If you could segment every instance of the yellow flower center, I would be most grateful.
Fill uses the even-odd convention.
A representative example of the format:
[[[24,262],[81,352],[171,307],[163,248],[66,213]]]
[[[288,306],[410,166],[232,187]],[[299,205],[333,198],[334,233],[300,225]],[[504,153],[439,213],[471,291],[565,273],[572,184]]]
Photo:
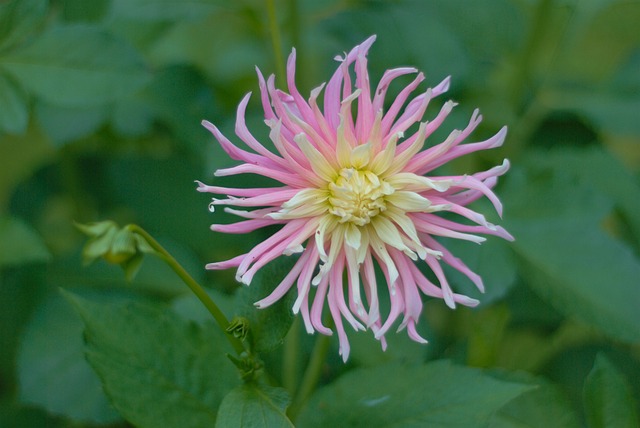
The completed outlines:
[[[329,212],[338,217],[340,223],[351,222],[358,226],[363,226],[369,223],[373,217],[386,209],[385,196],[392,194],[395,190],[391,185],[369,170],[360,170],[353,168],[344,168],[339,171],[339,176],[335,181],[329,184],[329,197],[328,201],[330,205]]]

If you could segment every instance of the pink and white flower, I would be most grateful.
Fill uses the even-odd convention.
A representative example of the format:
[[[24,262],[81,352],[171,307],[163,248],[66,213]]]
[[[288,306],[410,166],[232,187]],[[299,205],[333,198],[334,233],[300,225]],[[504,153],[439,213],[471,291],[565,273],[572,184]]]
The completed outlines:
[[[460,176],[432,176],[427,174],[451,160],[473,152],[501,146],[506,136],[506,126],[486,141],[461,144],[482,120],[476,109],[464,130],[454,130],[443,142],[422,150],[426,140],[442,123],[456,104],[447,100],[433,120],[420,122],[417,131],[405,138],[404,132],[422,119],[430,100],[448,91],[449,78],[406,102],[425,77],[414,68],[398,68],[386,71],[374,92],[370,88],[366,55],[376,37],[371,37],[343,57],[336,57],[340,64],[328,83],[313,90],[308,101],[302,97],[295,85],[295,49],[290,55],[287,65],[287,92],[275,88],[273,74],[266,80],[257,70],[262,103],[274,151],[269,150],[251,135],[243,118],[250,94],[244,97],[237,110],[236,134],[252,151],[241,149],[228,140],[213,124],[203,121],[230,157],[243,163],[237,166],[216,171],[215,175],[256,174],[279,181],[283,186],[264,188],[230,188],[198,184],[198,191],[226,195],[225,199],[214,199],[209,206],[228,205],[225,211],[246,219],[232,224],[215,224],[210,227],[216,232],[242,234],[270,225],[282,225],[281,229],[247,253],[225,261],[208,264],[207,269],[237,268],[236,280],[249,285],[258,270],[277,257],[301,254],[293,268],[268,296],[255,304],[260,309],[277,302],[295,283],[298,295],[292,310],[301,314],[308,333],[333,334],[321,321],[326,300],[339,338],[340,353],[346,362],[350,350],[343,319],[356,330],[370,329],[386,349],[385,335],[401,316],[398,331],[405,329],[414,341],[426,343],[416,330],[423,306],[421,294],[442,299],[452,309],[458,304],[475,307],[479,301],[453,292],[442,269],[442,262],[464,274],[483,292],[482,279],[444,247],[435,237],[447,237],[480,243],[486,239],[476,234],[495,235],[512,241],[512,236],[502,228],[488,222],[483,215],[466,207],[484,195],[502,216],[502,205],[491,189],[509,168],[509,161],[486,171]],[[418,73],[384,111],[385,95],[391,82],[400,76]],[[379,305],[379,293],[389,293],[390,311],[382,314]],[[438,283],[434,285],[419,269],[417,264],[423,264],[434,273]],[[439,212],[449,212],[467,220],[460,223],[438,216]],[[384,275],[385,283],[378,283],[374,267],[376,263]],[[355,83],[349,74],[352,64],[355,70]],[[324,89],[323,108],[317,100]],[[235,208],[256,208],[249,211]]]

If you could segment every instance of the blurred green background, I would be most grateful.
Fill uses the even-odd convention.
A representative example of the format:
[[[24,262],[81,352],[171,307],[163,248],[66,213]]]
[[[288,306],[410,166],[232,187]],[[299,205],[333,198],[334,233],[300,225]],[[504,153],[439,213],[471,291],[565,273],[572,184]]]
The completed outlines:
[[[471,366],[520,371],[552,383],[559,414],[557,427],[585,425],[583,385],[597,355],[606,355],[637,412],[640,393],[640,20],[640,2],[617,0],[435,0],[431,1],[279,0],[275,2],[281,49],[287,54],[294,45],[298,52],[297,84],[303,95],[329,78],[337,63],[331,59],[376,33],[378,37],[368,57],[374,86],[386,68],[413,66],[424,72],[431,87],[451,74],[452,89],[427,110],[427,118],[435,117],[439,104],[451,98],[460,104],[428,144],[440,142],[452,129],[464,127],[474,108],[479,107],[485,120],[471,138],[480,141],[509,125],[505,147],[455,162],[446,172],[468,173],[495,165],[507,156],[514,167],[497,189],[505,205],[504,226],[517,238],[513,244],[491,239],[481,247],[446,243],[484,277],[488,293],[478,296],[463,279],[452,274],[454,287],[483,301],[479,309],[450,311],[440,302],[428,301],[421,329],[432,343],[422,348],[394,335],[385,355],[367,334],[352,335],[353,353],[347,367],[331,359],[322,382],[328,382],[349,367],[365,367],[391,360],[410,361],[446,358]],[[271,75],[285,65],[274,47],[266,2],[257,0],[1,0],[0,5],[0,426],[127,426],[107,404],[98,380],[82,357],[82,322],[58,293],[59,287],[106,298],[160,301],[170,305],[187,290],[163,264],[148,257],[135,281],[128,284],[119,268],[101,263],[83,267],[80,254],[84,239],[72,223],[105,220],[140,224],[167,247],[195,278],[228,294],[237,288],[232,272],[204,273],[204,264],[241,254],[262,238],[260,232],[242,238],[209,232],[209,223],[232,221],[223,213],[208,213],[208,196],[196,193],[194,181],[224,183],[212,177],[217,168],[234,165],[199,122],[210,119],[232,140],[236,106],[245,93],[254,91],[246,119],[255,136],[266,139],[254,66]],[[233,182],[258,187],[256,177],[242,177]],[[510,426],[504,417],[491,426]]]

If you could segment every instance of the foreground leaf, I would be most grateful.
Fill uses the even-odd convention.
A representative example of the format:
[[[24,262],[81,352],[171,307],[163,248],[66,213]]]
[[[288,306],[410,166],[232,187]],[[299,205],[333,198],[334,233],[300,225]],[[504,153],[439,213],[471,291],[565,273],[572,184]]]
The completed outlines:
[[[488,427],[493,428],[545,428],[549,427],[560,428],[576,428],[580,427],[576,414],[571,404],[559,388],[541,378],[537,378],[525,372],[517,372],[506,375],[506,380],[517,381],[538,386],[537,387],[520,395],[508,403],[494,414]]]
[[[57,294],[52,294],[39,306],[24,333],[18,357],[18,372],[20,388],[20,398],[23,403],[34,404],[42,407],[51,413],[63,415],[72,420],[105,424],[119,420],[119,416],[110,405],[101,388],[100,381],[84,357],[84,344],[82,340],[82,320],[74,311],[70,304]]]
[[[597,356],[593,369],[586,378],[584,389],[584,396],[585,412],[590,428],[622,427],[629,428],[640,427],[638,416],[629,386],[616,368],[607,358],[601,354]]]
[[[254,384],[244,384],[231,391],[224,399],[220,407],[216,427],[263,428],[294,427],[284,412],[290,401],[287,392],[283,389]]]
[[[196,428],[214,425],[218,408],[223,398],[239,381],[235,370],[224,354],[230,350],[220,332],[210,324],[203,327],[185,321],[170,311],[151,306],[138,304],[116,305],[101,304],[68,294],[85,323],[86,351],[87,358],[102,380],[104,389],[118,411],[131,423],[139,427]]]
[[[358,369],[344,375],[332,384],[322,388],[315,394],[300,416],[299,427],[343,426],[372,428],[379,427],[476,427],[485,425],[493,413],[515,397],[532,388],[528,385],[497,380],[478,369],[455,366],[447,361],[439,361],[421,366],[388,365],[369,369]]]

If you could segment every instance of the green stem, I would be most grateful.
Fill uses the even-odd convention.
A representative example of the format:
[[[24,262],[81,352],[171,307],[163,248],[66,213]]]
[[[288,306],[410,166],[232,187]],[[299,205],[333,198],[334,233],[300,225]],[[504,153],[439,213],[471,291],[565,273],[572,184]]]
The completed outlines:
[[[267,9],[271,36],[271,40],[274,52],[277,73],[280,77],[280,79],[286,79],[286,75],[284,61],[284,57],[282,49],[280,30],[278,25],[275,4],[274,0],[267,0]]]
[[[183,281],[191,290],[211,314],[223,332],[225,336],[238,355],[246,351],[242,342],[233,336],[226,333],[229,322],[224,314],[205,291],[189,274],[170,253],[166,250],[149,234],[145,230],[138,226],[133,224],[129,224],[125,228],[142,236],[157,253],[172,269]]]
[[[318,334],[308,365],[297,393],[291,405],[288,410],[288,414],[291,420],[295,420],[300,411],[314,390],[320,378],[322,368],[328,352],[330,348],[331,340],[330,336]]]
[[[540,40],[547,31],[549,20],[549,15],[553,4],[553,0],[541,0],[538,4],[535,14],[532,28],[525,43],[520,59],[517,64],[510,87],[511,100],[516,108],[521,108],[519,104],[524,101],[526,87],[530,82],[530,71],[536,54],[538,53]]]

